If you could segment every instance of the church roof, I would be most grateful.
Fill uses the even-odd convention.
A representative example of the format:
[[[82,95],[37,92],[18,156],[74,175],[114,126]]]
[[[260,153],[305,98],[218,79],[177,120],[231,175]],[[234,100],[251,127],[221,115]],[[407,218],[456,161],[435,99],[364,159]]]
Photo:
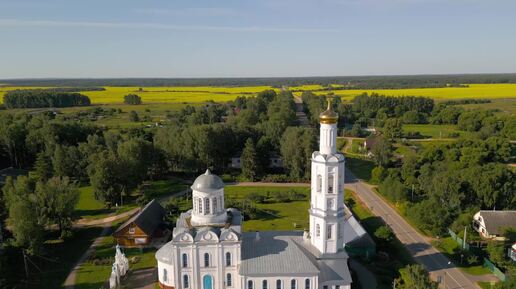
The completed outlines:
[[[205,173],[197,177],[196,179],[191,187],[192,190],[208,193],[220,190],[224,187],[224,184],[221,178],[216,175],[212,174],[210,170],[208,168]]]
[[[319,273],[319,269],[315,266],[301,249],[296,245],[291,237],[300,236],[302,239],[302,232],[264,231],[260,232],[248,232],[243,234],[242,239],[242,262],[240,268],[240,275],[255,277],[260,276],[278,276],[285,275],[290,276],[298,274],[311,274],[315,275]]]
[[[333,254],[321,254],[309,243],[303,239],[303,232],[297,231],[263,231],[244,233],[242,239],[242,261],[239,274],[246,276],[255,277],[280,276],[295,276],[318,275],[320,284],[334,284],[349,285],[352,281],[347,262],[348,256],[344,251]]]

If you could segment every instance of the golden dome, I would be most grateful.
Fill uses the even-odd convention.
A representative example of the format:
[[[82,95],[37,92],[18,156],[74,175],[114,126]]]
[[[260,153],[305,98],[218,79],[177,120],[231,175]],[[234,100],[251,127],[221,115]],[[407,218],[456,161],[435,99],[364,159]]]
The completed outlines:
[[[331,105],[331,101],[332,100],[328,99],[328,105],[326,110],[319,115],[320,123],[323,124],[336,124],[338,120],[338,114],[332,110]]]

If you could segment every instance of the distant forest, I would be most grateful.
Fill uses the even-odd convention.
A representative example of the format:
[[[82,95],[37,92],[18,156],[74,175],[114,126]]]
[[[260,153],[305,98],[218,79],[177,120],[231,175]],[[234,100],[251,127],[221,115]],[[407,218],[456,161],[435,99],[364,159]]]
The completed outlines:
[[[369,89],[392,88],[415,88],[455,86],[470,83],[516,83],[516,73],[510,74],[476,74],[442,75],[386,76],[346,76],[324,77],[303,77],[271,78],[143,78],[67,79],[22,79],[0,80],[0,84],[15,86],[61,86],[82,87],[115,86],[228,86],[253,86],[270,85],[275,87],[288,86],[294,86],[316,84],[324,85],[336,84],[346,86],[342,89]]]

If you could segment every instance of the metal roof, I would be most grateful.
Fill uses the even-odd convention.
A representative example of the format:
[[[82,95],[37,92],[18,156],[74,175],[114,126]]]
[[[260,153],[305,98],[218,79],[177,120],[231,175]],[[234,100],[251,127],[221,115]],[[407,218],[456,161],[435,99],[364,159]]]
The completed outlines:
[[[242,262],[240,268],[240,275],[256,277],[259,276],[280,276],[285,275],[289,276],[299,274],[315,275],[319,273],[319,270],[306,255],[294,242],[292,237],[299,236],[302,238],[302,232],[264,231],[259,232],[252,232],[244,233],[242,239]]]
[[[208,168],[205,173],[197,177],[192,186],[191,187],[192,190],[208,193],[220,190],[224,187],[224,184],[221,178],[216,175],[212,174]]]
[[[510,211],[496,211],[480,210],[480,216],[484,219],[484,223],[487,230],[489,234],[494,235],[499,235],[503,233],[500,229],[505,228],[516,228],[516,210]]]

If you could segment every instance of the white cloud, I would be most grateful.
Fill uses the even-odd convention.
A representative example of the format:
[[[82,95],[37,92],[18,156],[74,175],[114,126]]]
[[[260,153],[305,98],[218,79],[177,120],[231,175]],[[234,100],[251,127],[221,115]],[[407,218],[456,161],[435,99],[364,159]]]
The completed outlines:
[[[0,28],[5,27],[28,27],[32,28],[45,27],[81,28],[103,28],[124,29],[128,28],[137,29],[157,29],[183,31],[198,31],[241,32],[296,32],[307,33],[330,32],[340,32],[340,30],[323,28],[270,27],[256,26],[221,26],[199,25],[182,25],[151,23],[113,22],[67,21],[45,20],[32,20],[10,19],[0,19]]]
[[[216,17],[220,17],[233,16],[239,14],[234,9],[228,8],[221,8],[214,7],[210,8],[187,8],[177,9],[155,8],[140,8],[134,9],[134,12],[145,14],[158,15],[183,16],[190,16],[209,17],[211,16]]]

